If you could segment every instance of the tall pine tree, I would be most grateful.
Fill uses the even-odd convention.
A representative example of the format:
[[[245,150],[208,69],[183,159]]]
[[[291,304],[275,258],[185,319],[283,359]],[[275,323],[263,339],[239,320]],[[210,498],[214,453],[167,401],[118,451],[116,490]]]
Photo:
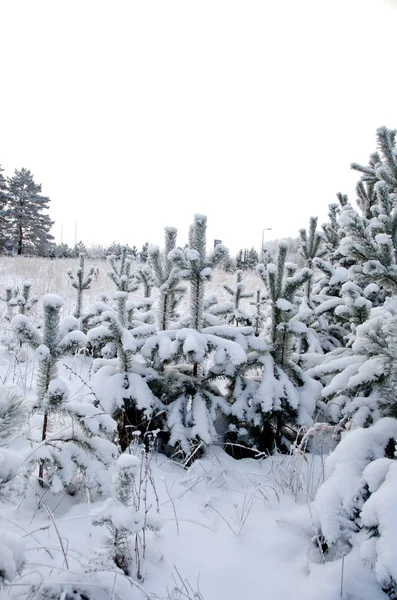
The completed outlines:
[[[5,217],[5,212],[8,199],[8,194],[7,183],[3,174],[3,170],[0,165],[0,243],[2,247],[5,240],[5,231],[6,227],[5,226],[6,222]]]
[[[16,248],[17,254],[21,255],[27,252],[40,255],[47,255],[53,236],[49,233],[53,223],[46,212],[50,201],[48,197],[41,195],[42,188],[41,184],[36,184],[30,171],[24,168],[15,171],[14,177],[8,179],[8,204],[5,215],[10,236]]]

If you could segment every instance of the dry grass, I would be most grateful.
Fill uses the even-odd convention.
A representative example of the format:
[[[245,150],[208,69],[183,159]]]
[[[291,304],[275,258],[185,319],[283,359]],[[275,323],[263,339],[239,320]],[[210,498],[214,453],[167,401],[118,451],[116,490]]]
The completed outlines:
[[[0,295],[4,297],[6,286],[22,287],[23,282],[28,281],[32,283],[32,294],[41,296],[47,293],[54,293],[60,295],[64,301],[64,315],[72,314],[75,304],[75,291],[72,287],[66,270],[71,269],[74,273],[78,266],[78,259],[53,259],[30,257],[11,257],[1,256],[0,261]],[[87,260],[87,268],[92,265],[97,268],[98,274],[91,286],[84,294],[84,303],[86,308],[99,299],[104,295],[110,296],[114,291],[113,285],[107,276],[108,264],[106,260]],[[233,287],[235,279],[235,274],[227,273],[216,269],[212,281],[207,284],[207,295],[216,293],[220,302],[231,299],[229,295],[222,286],[226,283]],[[245,272],[244,279],[247,289],[253,292],[260,286],[263,290],[263,285],[254,272]],[[139,291],[131,295],[132,299],[140,297],[142,293]],[[182,308],[187,308],[187,302]],[[252,313],[252,306],[248,310]]]

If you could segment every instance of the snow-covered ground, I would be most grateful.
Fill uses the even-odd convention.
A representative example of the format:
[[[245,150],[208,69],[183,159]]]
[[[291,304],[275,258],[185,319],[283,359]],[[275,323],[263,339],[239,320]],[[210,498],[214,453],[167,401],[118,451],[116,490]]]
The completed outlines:
[[[306,495],[306,483],[312,460],[310,455],[300,461],[300,492],[296,494],[297,482],[292,469],[298,465],[293,458],[274,457],[259,461],[248,459],[236,461],[215,447],[186,471],[160,455],[154,456],[152,465],[159,502],[162,527],[159,533],[149,537],[144,581],[136,582],[151,598],[185,598],[174,589],[181,588],[179,575],[192,589],[191,598],[198,589],[204,600],[239,600],[244,597],[253,600],[309,600],[337,600],[341,598],[353,600],[379,600],[386,598],[354,550],[343,559],[320,565],[312,540],[313,532],[309,500]],[[4,598],[24,598],[28,584],[35,583],[39,593],[50,581],[53,586],[62,581],[79,582],[83,573],[94,567],[93,556],[101,542],[102,532],[91,524],[90,514],[100,504],[76,503],[69,497],[57,498],[44,494],[45,506],[40,507],[32,492],[21,505],[1,509],[1,528],[23,534],[25,538],[27,563],[22,574],[7,591],[1,592]],[[144,594],[119,574],[115,591],[128,594],[128,588],[132,585],[131,598],[145,598]],[[98,577],[92,576],[90,587],[106,582],[111,590],[115,574],[103,574]],[[317,457],[316,472],[321,471],[321,460]]]

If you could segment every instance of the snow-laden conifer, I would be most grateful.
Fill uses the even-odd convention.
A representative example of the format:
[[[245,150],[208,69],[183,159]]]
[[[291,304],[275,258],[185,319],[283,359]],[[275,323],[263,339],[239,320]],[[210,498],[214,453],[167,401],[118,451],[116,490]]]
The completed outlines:
[[[27,252],[43,256],[48,254],[53,236],[49,233],[53,224],[47,213],[50,199],[40,194],[42,189],[40,184],[36,184],[30,171],[24,168],[15,172],[14,176],[8,179],[8,203],[5,212],[7,227],[7,236],[15,245],[18,256]]]
[[[236,273],[236,279],[235,288],[227,284],[223,284],[223,287],[229,295],[230,299],[229,301],[221,303],[216,302],[209,312],[220,317],[221,317],[224,322],[231,325],[240,326],[248,326],[252,324],[252,319],[242,305],[242,301],[253,297],[253,292],[246,291],[244,282],[243,281],[243,271],[239,270]]]
[[[176,309],[182,297],[185,292],[185,288],[180,284],[181,279],[180,269],[170,260],[170,253],[174,250],[176,245],[177,229],[173,227],[165,227],[165,246],[162,253],[158,246],[150,246],[148,250],[149,254],[149,261],[153,271],[156,286],[158,290],[158,298],[156,303],[157,309],[157,313],[158,329],[163,330],[168,329],[176,317]]]
[[[8,200],[8,192],[7,181],[3,174],[4,170],[0,164],[0,245],[2,248],[6,238],[6,208]]]
[[[396,296],[386,300],[385,305],[372,310],[370,317],[356,328],[354,340],[350,348],[336,350],[325,357],[321,363],[307,372],[311,375],[322,380],[324,387],[321,394],[322,400],[320,404],[327,418],[334,422],[345,416],[355,426],[363,426],[371,424],[386,415],[397,415],[395,392],[397,381],[396,361],[397,357],[397,311]]]
[[[185,327],[160,331],[146,341],[141,351],[150,366],[158,373],[158,378],[149,383],[162,404],[166,420],[164,424],[170,435],[169,445],[180,449],[185,456],[193,454],[196,458],[204,445],[213,443],[218,437],[214,425],[218,412],[228,413],[230,409],[216,382],[216,378],[232,376],[237,366],[245,361],[245,328],[241,327],[240,331],[231,326],[214,324],[206,327],[207,322],[214,323],[213,319],[206,319],[205,285],[212,275],[212,268],[222,259],[226,251],[222,246],[216,246],[213,253],[207,257],[206,248],[206,217],[196,215],[189,232],[189,247],[184,250],[174,249],[168,253],[169,273],[179,281],[183,279],[189,282],[190,293],[189,312],[183,320]]]
[[[302,318],[296,296],[312,275],[312,271],[306,268],[298,271],[296,265],[286,262],[288,244],[280,241],[277,264],[259,265],[257,269],[266,286],[269,296],[271,312],[270,330],[267,340],[252,338],[248,339],[249,349],[246,362],[239,369],[229,389],[232,404],[231,409],[232,419],[229,440],[265,451],[271,451],[276,448],[283,449],[294,436],[294,424],[310,424],[315,407],[315,399],[319,391],[319,385],[305,374],[300,367],[294,352],[296,348],[296,339],[308,334],[308,329]]]
[[[383,418],[367,429],[358,428],[344,434],[342,440],[327,460],[325,466],[326,480],[319,489],[312,509],[312,513],[317,530],[314,539],[321,560],[333,560],[349,552],[353,546],[359,546],[361,557],[373,569],[382,588],[391,599],[396,598],[397,590],[397,555],[395,541],[397,522],[394,506],[397,489],[397,463],[396,458],[397,420],[390,418]]]
[[[106,526],[107,534],[103,541],[103,549],[97,553],[96,561],[106,566],[107,561],[119,569],[127,576],[135,576],[138,580],[143,578],[143,563],[146,553],[147,531],[157,531],[160,527],[160,522],[157,516],[152,515],[148,501],[148,483],[153,481],[150,465],[150,456],[144,449],[141,453],[141,459],[131,454],[122,454],[118,459],[116,465],[116,472],[113,478],[113,493],[100,508],[93,512],[93,526]]]
[[[80,253],[79,258],[79,267],[74,275],[70,268],[67,272],[72,284],[76,291],[77,296],[76,301],[76,308],[74,312],[74,316],[78,319],[82,316],[83,302],[83,292],[89,288],[92,282],[94,275],[95,270],[94,266],[91,266],[87,274],[85,274],[85,255],[82,253]]]
[[[155,378],[156,374],[151,369],[147,369],[142,358],[136,356],[137,352],[148,337],[154,334],[155,330],[153,325],[143,323],[132,319],[128,307],[128,292],[116,292],[114,299],[116,304],[116,310],[103,302],[97,305],[98,324],[88,332],[88,340],[92,346],[100,348],[103,358],[96,359],[94,366],[95,375],[92,381],[103,406],[116,420],[118,425],[119,443],[123,452],[131,442],[134,431],[139,430],[146,431],[157,405],[156,400],[149,388],[146,380]]]
[[[60,312],[63,302],[59,296],[48,294],[42,298],[44,313],[43,331],[38,330],[25,315],[19,315],[13,318],[11,325],[19,340],[25,342],[35,350],[38,362],[36,386],[36,410],[42,413],[43,419],[40,436],[35,445],[35,450],[32,454],[32,460],[39,460],[39,482],[41,486],[50,485],[54,493],[63,489],[74,493],[77,486],[83,485],[99,492],[103,491],[106,481],[103,465],[109,465],[117,451],[112,442],[107,439],[114,436],[115,423],[103,411],[91,404],[68,400],[68,389],[66,383],[58,377],[58,362],[61,357],[82,347],[86,341],[86,335],[79,330],[79,321],[73,317],[60,318]],[[56,422],[59,432],[54,435],[50,431],[50,423],[54,428]]]
[[[107,274],[116,287],[117,290],[123,292],[131,292],[136,291],[139,287],[132,270],[132,263],[133,257],[128,252],[128,248],[124,247],[121,250],[120,258],[114,255],[107,256],[111,267]]]
[[[7,318],[10,322],[16,311],[20,314],[28,315],[39,300],[39,297],[31,294],[32,283],[27,281],[22,284],[22,291],[18,287],[8,286],[5,289],[5,294],[4,298],[0,298],[7,304]]]
[[[28,418],[29,405],[23,397],[19,389],[13,386],[0,386],[0,510],[8,503],[14,503],[16,491],[13,485],[20,471],[24,455],[9,447],[15,437],[17,437]],[[22,569],[24,562],[25,541],[21,536],[5,530],[0,526],[0,588],[12,582]]]
[[[313,268],[313,260],[317,257],[322,257],[327,252],[323,247],[322,249],[323,234],[316,230],[318,218],[316,217],[310,217],[309,231],[303,228],[299,230],[300,240],[299,255],[304,259],[304,266],[312,270]],[[311,276],[306,283],[305,293],[309,303],[311,299],[313,280]]]
[[[148,264],[144,263],[139,265],[138,265],[134,273],[135,280],[142,285],[143,291],[143,298],[150,298],[155,282],[154,275],[152,270]]]

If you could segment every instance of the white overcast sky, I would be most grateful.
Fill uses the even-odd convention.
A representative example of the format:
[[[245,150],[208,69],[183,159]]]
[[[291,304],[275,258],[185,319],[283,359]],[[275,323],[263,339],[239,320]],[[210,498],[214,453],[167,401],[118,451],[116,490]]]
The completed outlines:
[[[162,245],[164,225],[178,226],[180,243],[184,243],[194,212],[208,215],[208,239],[219,238],[233,251],[241,247],[259,247],[263,228],[272,227],[264,239],[297,235],[298,228],[307,225],[310,215],[318,215],[322,223],[337,191],[348,192],[353,200],[357,174],[350,172],[351,161],[364,162],[375,148],[375,130],[380,125],[397,128],[396,30],[397,0],[158,0],[0,0],[1,111],[0,163],[10,176],[15,168],[28,167],[50,198],[55,238],[73,244],[77,221],[77,237],[87,244],[117,242],[141,245],[145,240]]]

